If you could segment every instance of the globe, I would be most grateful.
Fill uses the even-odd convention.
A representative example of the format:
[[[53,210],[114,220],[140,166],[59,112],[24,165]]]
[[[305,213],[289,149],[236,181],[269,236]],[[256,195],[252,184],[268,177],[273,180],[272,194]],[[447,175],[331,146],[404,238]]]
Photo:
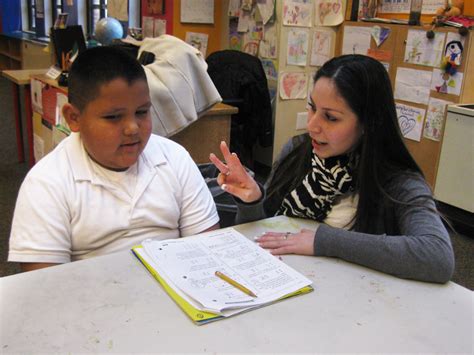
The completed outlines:
[[[95,34],[95,39],[103,45],[107,45],[111,43],[115,39],[119,39],[123,37],[123,29],[122,25],[119,21],[114,18],[110,17],[106,17],[99,20],[96,25]]]

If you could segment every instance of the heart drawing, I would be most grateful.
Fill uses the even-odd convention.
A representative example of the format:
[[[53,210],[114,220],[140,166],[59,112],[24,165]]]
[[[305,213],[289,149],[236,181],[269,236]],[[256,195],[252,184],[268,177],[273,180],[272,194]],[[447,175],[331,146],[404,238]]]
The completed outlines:
[[[407,116],[402,115],[400,116],[399,117],[399,123],[403,136],[405,136],[412,131],[412,130],[415,126],[416,122],[415,119],[406,117]]]

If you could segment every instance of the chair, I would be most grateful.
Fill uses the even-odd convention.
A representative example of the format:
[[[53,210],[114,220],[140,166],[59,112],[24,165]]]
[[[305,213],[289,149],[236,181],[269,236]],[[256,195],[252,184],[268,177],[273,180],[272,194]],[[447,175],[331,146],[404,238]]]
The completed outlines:
[[[208,73],[222,98],[224,103],[238,107],[239,113],[232,116],[230,149],[238,154],[243,164],[253,170],[253,146],[258,141],[263,148],[273,145],[272,111],[266,76],[261,63],[258,58],[246,53],[234,50],[224,50],[212,53],[207,57]]]

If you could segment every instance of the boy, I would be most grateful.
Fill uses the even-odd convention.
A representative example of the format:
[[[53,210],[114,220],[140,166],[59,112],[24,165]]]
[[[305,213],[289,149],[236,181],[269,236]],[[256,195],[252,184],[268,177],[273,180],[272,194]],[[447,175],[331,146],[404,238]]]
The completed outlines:
[[[9,261],[20,262],[23,270],[27,271],[67,262],[129,249],[147,238],[153,237],[163,239],[191,235],[218,228],[218,217],[212,197],[197,167],[185,149],[172,141],[151,134],[150,99],[148,86],[144,70],[136,60],[123,50],[111,47],[97,47],[81,53],[73,64],[69,76],[68,103],[63,108],[63,113],[73,133],[34,166],[21,186],[15,209],[10,240]]]

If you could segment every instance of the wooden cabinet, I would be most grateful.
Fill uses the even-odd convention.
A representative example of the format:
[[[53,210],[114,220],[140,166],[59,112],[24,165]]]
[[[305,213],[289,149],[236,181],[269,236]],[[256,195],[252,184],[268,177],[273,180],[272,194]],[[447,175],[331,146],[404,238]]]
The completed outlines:
[[[344,33],[345,26],[352,26],[372,28],[376,26],[390,29],[390,35],[378,48],[373,38],[371,38],[370,46],[371,50],[378,50],[379,54],[385,56],[383,62],[387,64],[389,73],[394,91],[395,87],[397,72],[398,68],[406,68],[427,71],[431,73],[437,68],[429,66],[407,63],[404,59],[407,46],[407,38],[409,30],[420,30],[426,32],[426,28],[416,26],[400,25],[381,23],[355,22],[345,22],[343,26],[339,29],[336,52],[337,56],[343,53]],[[474,103],[474,63],[473,34],[470,30],[468,35],[464,37],[464,49],[462,55],[462,64],[458,67],[458,72],[463,74],[461,89],[459,95],[438,92],[431,89],[429,94],[430,98],[440,99],[454,103]],[[439,141],[425,138],[422,131],[420,142],[405,138],[405,142],[410,152],[421,168],[425,175],[426,179],[433,189],[435,187],[438,168],[440,157],[443,138],[442,134]],[[418,108],[425,109],[427,114],[428,108],[426,104],[415,103],[410,101],[396,100],[396,102]],[[435,29],[435,32],[450,33],[458,33],[457,29],[450,27],[444,27]],[[443,131],[446,120],[444,120],[442,133]],[[443,53],[446,44],[444,42],[443,47]]]
[[[48,68],[52,63],[52,59],[49,51],[46,51],[48,44],[43,42],[34,41],[32,35],[19,32],[9,34],[0,34],[0,70],[33,69]]]

